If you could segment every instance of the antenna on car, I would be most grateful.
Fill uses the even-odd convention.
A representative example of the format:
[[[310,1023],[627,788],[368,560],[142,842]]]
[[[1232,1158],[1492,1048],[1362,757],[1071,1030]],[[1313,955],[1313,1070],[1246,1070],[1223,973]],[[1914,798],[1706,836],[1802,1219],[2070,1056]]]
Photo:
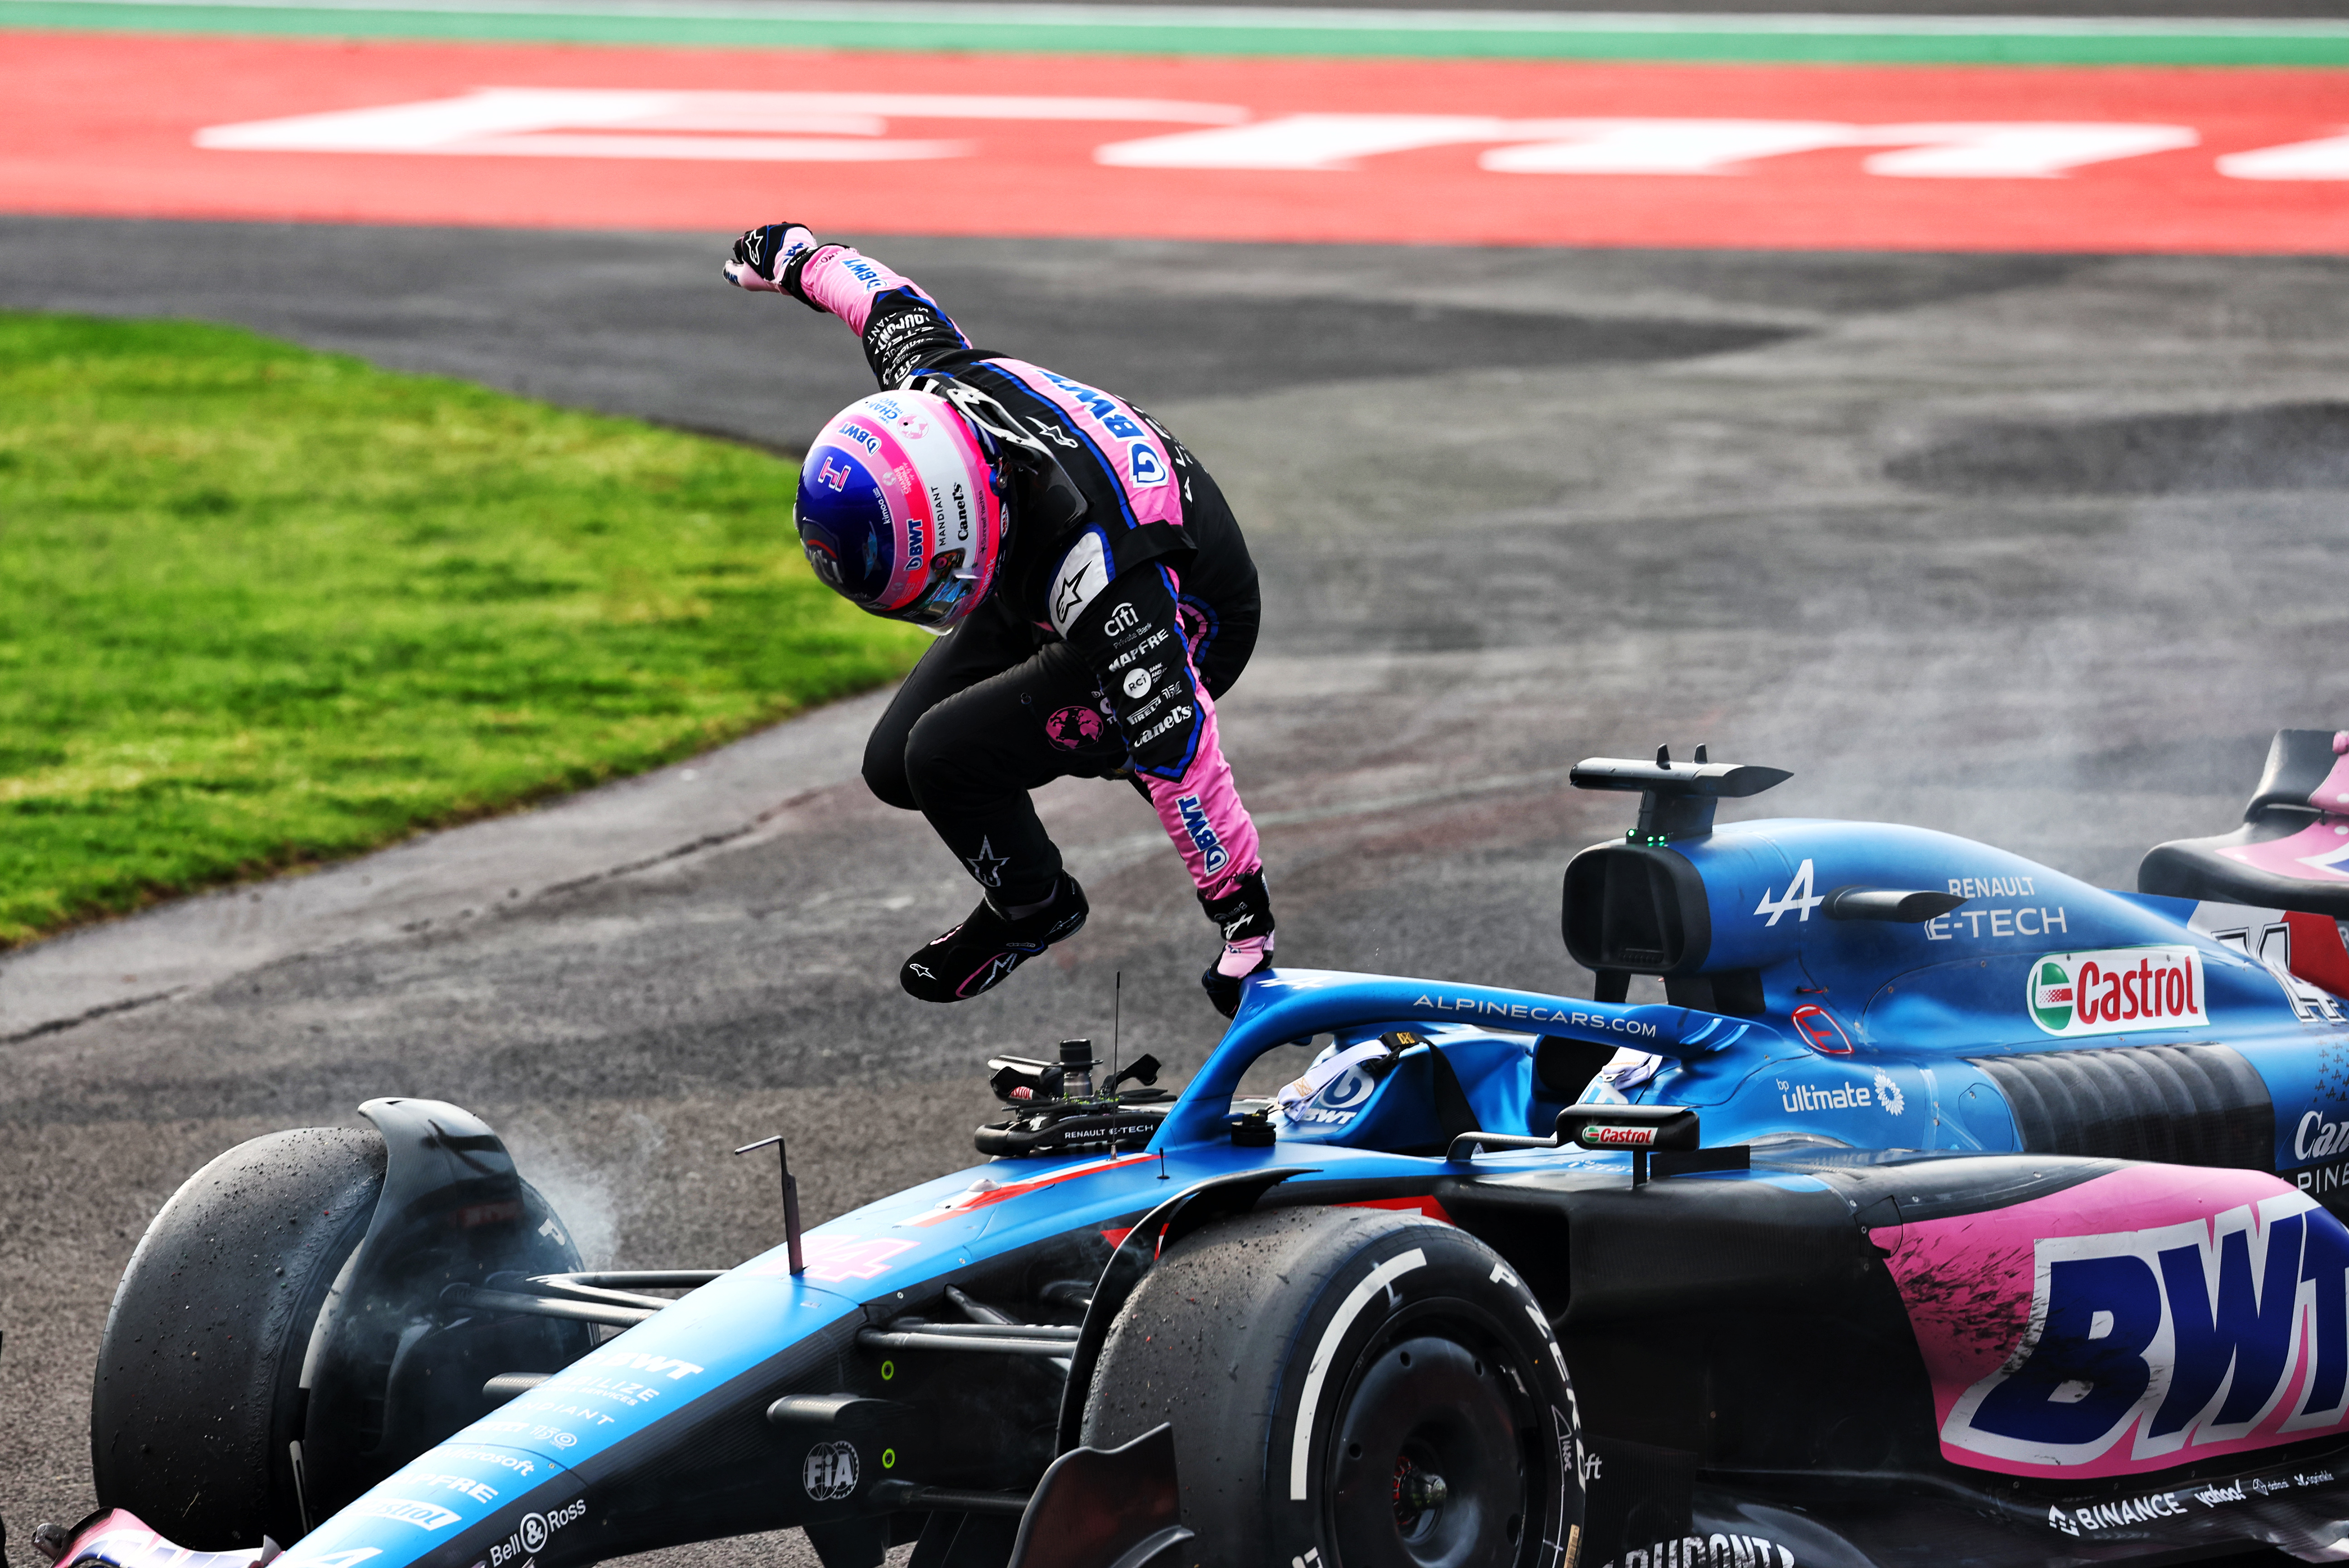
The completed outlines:
[[[787,1152],[782,1135],[774,1135],[732,1150],[737,1157],[771,1146],[778,1148],[781,1189],[784,1217],[789,1272],[796,1276],[805,1272],[796,1180],[789,1170]]]
[[[1658,747],[1652,763],[1621,758],[1598,757],[1585,759],[1571,769],[1568,781],[1577,788],[1641,793],[1638,825],[1625,836],[1634,845],[1655,846],[1711,834],[1718,800],[1754,795],[1792,776],[1789,771],[1758,765],[1710,763],[1707,746],[1699,745],[1692,763],[1673,763],[1667,745]]]
[[[1119,1045],[1122,1019],[1122,971],[1113,973],[1113,1006],[1112,1045],[1108,1083],[1113,1094],[1118,1081]]]

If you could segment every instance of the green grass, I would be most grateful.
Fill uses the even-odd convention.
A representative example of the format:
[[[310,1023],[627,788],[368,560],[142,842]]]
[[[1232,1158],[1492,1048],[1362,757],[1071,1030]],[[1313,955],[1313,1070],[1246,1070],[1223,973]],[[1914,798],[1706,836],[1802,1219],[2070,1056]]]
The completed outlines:
[[[926,642],[917,632],[864,616],[821,587],[804,566],[788,520],[795,469],[772,456],[628,421],[566,411],[457,382],[393,374],[233,328],[0,313],[0,947],[173,893],[364,850],[420,827],[472,817],[661,763],[903,671]]]

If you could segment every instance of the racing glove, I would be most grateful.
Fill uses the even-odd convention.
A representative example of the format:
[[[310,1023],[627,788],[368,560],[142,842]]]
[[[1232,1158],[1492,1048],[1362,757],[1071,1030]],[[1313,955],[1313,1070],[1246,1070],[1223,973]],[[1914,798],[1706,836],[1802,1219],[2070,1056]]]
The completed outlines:
[[[784,222],[751,228],[737,240],[722,272],[729,282],[748,291],[790,293],[787,275],[792,262],[814,251],[817,243],[811,231],[802,224]]]
[[[1224,950],[1202,974],[1202,984],[1214,1006],[1226,1018],[1234,1016],[1241,1001],[1244,979],[1272,967],[1275,926],[1264,875],[1260,867],[1243,876],[1221,898],[1210,898],[1203,892],[1199,896],[1203,909],[1224,938]]]

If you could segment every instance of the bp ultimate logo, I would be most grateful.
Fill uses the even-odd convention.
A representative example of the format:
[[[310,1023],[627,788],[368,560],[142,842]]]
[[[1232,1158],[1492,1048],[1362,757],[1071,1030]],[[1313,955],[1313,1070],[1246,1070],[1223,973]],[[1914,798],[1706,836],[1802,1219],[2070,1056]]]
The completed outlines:
[[[2095,1467],[2094,1473],[2163,1468],[2212,1454],[2277,1446],[2338,1430],[2349,1417],[2349,1228],[2304,1196],[2287,1191],[2202,1219],[2139,1230],[2036,1240],[2029,1324],[2003,1365],[1962,1392],[1942,1424],[1947,1448],[2033,1467]]]
[[[2062,1037],[2209,1026],[2200,954],[2191,947],[2150,946],[2136,948],[2043,955],[2031,965],[2026,998],[2034,1022],[2046,1033]]]

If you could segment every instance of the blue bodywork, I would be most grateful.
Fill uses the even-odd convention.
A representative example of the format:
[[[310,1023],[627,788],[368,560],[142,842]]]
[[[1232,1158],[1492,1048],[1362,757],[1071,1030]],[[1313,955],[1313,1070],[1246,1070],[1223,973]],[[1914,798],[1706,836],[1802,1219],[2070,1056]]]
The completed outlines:
[[[1697,1108],[1707,1146],[2002,1152],[2025,1147],[2017,1116],[1986,1061],[2085,1049],[2225,1044],[2254,1066],[2272,1102],[2275,1172],[2302,1167],[2309,1116],[2342,1120],[2340,1064],[2349,1044],[2341,1014],[2228,940],[2207,905],[2107,891],[1986,846],[1917,828],[1826,821],[1768,820],[1723,827],[1651,852],[1680,857],[1702,884],[1706,942],[1692,977],[1741,975],[1746,1001],[1738,1012],[1663,1002],[1601,1002],[1464,983],[1284,969],[1253,979],[1236,1019],[1143,1150],[990,1162],[910,1189],[812,1230],[806,1274],[793,1277],[781,1245],[690,1294],[408,1464],[287,1552],[283,1568],[402,1568],[412,1563],[506,1568],[642,1544],[598,1501],[632,1473],[708,1439],[704,1412],[741,1410],[793,1386],[828,1387],[851,1358],[853,1334],[988,1262],[1079,1239],[1097,1263],[1139,1215],[1195,1183],[1247,1170],[1293,1170],[1284,1201],[1413,1201],[1460,1178],[1624,1183],[1628,1157],[1556,1148],[1447,1160],[1431,1106],[1423,1054],[1443,1052],[1485,1130],[1541,1137],[1568,1100],[1537,1069],[1543,1040],[1616,1047],[1615,1060],[1584,1096]],[[1424,1036],[1383,1079],[1340,1075],[1261,1148],[1232,1140],[1231,1100],[1258,1057],[1322,1036],[1348,1045],[1404,1026]],[[1941,891],[1964,902],[1930,920],[1829,919],[1827,894],[1851,887]],[[1758,1168],[1704,1179],[1818,1190],[1815,1177]],[[895,1450],[866,1459],[876,1482],[896,1463]],[[2102,1014],[2106,982],[2115,984],[2115,1018]]]

